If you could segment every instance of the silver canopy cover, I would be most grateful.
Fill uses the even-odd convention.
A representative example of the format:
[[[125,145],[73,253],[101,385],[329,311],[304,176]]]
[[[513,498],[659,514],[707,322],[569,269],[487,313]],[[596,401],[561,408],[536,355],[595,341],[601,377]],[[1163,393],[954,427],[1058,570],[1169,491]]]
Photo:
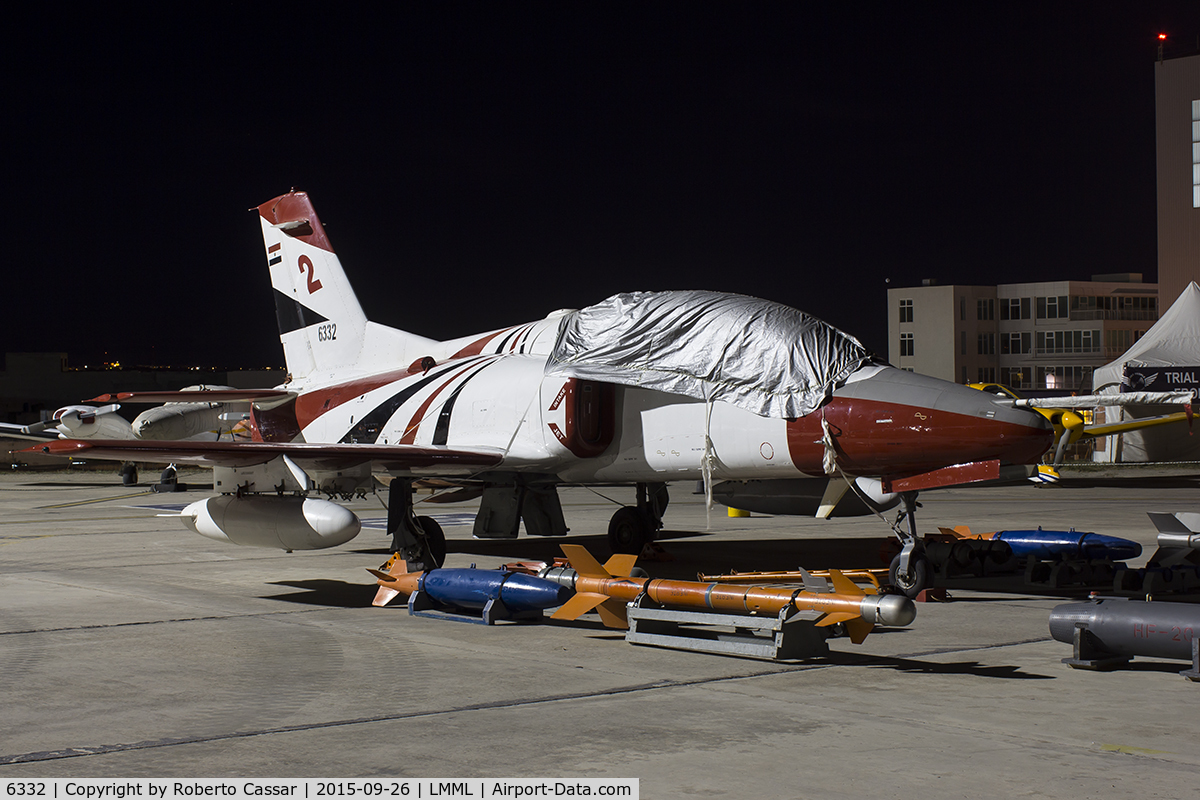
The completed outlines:
[[[547,374],[636,386],[702,399],[731,403],[765,417],[801,418],[819,407],[849,375],[873,357],[858,340],[808,314],[774,302],[742,295],[705,291],[627,292],[564,316],[556,345],[547,363]]]

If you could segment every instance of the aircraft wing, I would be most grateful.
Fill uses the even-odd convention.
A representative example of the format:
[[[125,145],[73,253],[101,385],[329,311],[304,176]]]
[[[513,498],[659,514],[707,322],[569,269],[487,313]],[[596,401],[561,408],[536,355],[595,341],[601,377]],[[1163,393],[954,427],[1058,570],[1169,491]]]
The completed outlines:
[[[277,405],[295,396],[297,393],[276,389],[203,389],[182,391],[152,391],[108,393],[85,402],[106,403],[204,403],[255,402],[264,406]]]
[[[444,468],[449,472],[476,472],[479,468],[499,465],[503,454],[497,450],[467,450],[406,445],[342,444],[211,441],[91,440],[62,439],[28,448],[25,452],[35,452],[58,456],[120,461],[134,461],[231,467],[243,467],[266,463],[284,455],[296,462],[324,469],[342,469],[368,462],[375,462],[388,469],[423,469]]]
[[[1104,395],[1087,395],[1062,397],[1017,399],[1013,400],[1001,399],[994,401],[999,404],[1033,408],[1089,408],[1101,406],[1147,405],[1160,404],[1189,405],[1196,401],[1193,393],[1186,391],[1172,392],[1132,392]]]
[[[46,441],[55,440],[59,438],[53,422],[49,422],[50,430],[46,430],[47,425],[41,424],[25,426],[7,423],[0,423],[0,437],[4,438],[39,441]]]
[[[1177,412],[1172,414],[1156,417],[1129,420],[1122,422],[1102,424],[1087,426],[1083,429],[1083,434],[1090,436],[1106,436],[1186,420],[1190,422],[1190,415],[1185,412]]]

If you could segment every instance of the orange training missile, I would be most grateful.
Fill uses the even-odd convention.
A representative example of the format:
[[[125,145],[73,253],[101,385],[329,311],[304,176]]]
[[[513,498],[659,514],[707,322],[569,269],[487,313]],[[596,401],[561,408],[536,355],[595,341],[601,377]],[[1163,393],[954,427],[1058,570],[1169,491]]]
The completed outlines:
[[[423,572],[407,573],[407,562],[397,553],[393,553],[390,559],[378,570],[368,568],[369,572],[376,577],[379,588],[371,605],[381,607],[386,605],[399,594],[412,595],[420,588],[420,582]]]
[[[825,614],[815,625],[823,627],[843,622],[852,641],[860,644],[876,625],[903,626],[912,622],[916,614],[914,602],[901,595],[869,595],[837,570],[830,570],[831,593],[775,587],[725,585],[712,583],[629,577],[637,556],[616,554],[602,567],[582,545],[563,545],[562,549],[569,559],[574,575],[568,571],[546,576],[564,583],[569,580],[577,594],[552,615],[555,619],[572,620],[593,609],[597,610],[606,626],[628,628],[625,604],[644,594],[659,605],[757,615],[776,614],[788,605]]]

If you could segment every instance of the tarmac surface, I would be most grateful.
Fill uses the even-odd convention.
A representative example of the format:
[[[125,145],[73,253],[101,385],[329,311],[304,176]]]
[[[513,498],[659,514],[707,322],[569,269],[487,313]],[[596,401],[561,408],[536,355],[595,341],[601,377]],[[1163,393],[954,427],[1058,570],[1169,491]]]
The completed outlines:
[[[1005,592],[954,585],[951,602],[919,604],[917,620],[908,629],[878,630],[861,645],[834,638],[828,659],[782,663],[629,645],[590,614],[574,623],[476,625],[410,616],[404,607],[372,608],[375,583],[365,570],[386,560],[388,537],[371,526],[342,548],[294,554],[221,545],[185,530],[178,520],[160,516],[208,493],[157,495],[121,485],[112,473],[0,475],[0,778],[216,777],[639,778],[643,797],[811,798],[815,797],[1192,797],[1200,780],[1200,686],[1177,675],[1188,664],[1140,658],[1111,673],[1073,670],[1060,663],[1072,649],[1049,638],[1046,619],[1061,599],[1014,586]],[[674,561],[642,565],[654,576],[694,578],[698,571],[876,566],[889,529],[876,517],[824,521],[783,517],[728,518],[718,505],[708,521],[702,499],[676,484],[666,519],[665,547]],[[1144,512],[1200,510],[1195,480],[1171,478],[1138,487],[1113,485],[955,489],[923,494],[919,527],[966,524],[974,530],[1072,527],[1134,539],[1153,553],[1155,532]],[[433,506],[421,512],[441,519],[449,541],[448,567],[553,557],[561,540],[585,544],[603,559],[609,553],[602,538],[615,504],[582,488],[561,493],[571,534],[565,539],[472,540],[469,523],[475,504]],[[377,497],[349,504],[365,521],[386,515]],[[632,490],[612,489],[603,494],[631,503]],[[180,477],[204,487],[204,473]]]

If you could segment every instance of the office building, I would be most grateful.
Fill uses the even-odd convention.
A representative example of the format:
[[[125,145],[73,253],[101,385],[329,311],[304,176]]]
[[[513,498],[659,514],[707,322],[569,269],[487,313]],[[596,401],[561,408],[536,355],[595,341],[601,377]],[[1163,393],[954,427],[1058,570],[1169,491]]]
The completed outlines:
[[[1156,144],[1157,168],[1158,270],[1160,308],[1169,308],[1191,281],[1200,282],[1200,54],[1186,57],[1161,59],[1156,64]]]
[[[1092,391],[1092,370],[1118,357],[1145,333],[1158,318],[1158,285],[1142,283],[1138,272],[1093,276],[1093,281],[1057,281],[990,286],[938,285],[928,282],[918,287],[888,289],[889,361],[897,367],[960,383],[1001,382],[1018,390],[1073,391],[1082,393]]]

